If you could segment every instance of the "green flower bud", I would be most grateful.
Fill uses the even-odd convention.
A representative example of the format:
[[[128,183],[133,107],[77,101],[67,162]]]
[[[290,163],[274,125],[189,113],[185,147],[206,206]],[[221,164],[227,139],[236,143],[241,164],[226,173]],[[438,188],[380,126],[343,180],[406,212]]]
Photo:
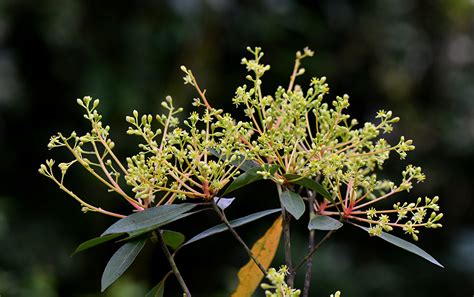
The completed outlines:
[[[261,288],[266,290],[274,288],[274,286],[264,283],[262,283],[261,286]]]

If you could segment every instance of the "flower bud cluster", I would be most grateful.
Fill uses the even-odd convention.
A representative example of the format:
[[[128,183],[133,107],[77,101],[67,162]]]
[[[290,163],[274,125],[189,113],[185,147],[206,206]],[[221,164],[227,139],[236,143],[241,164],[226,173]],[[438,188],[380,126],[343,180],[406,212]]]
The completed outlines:
[[[414,240],[417,241],[419,232],[418,228],[422,227],[429,228],[437,228],[442,227],[442,224],[437,223],[443,216],[443,214],[438,212],[439,210],[439,206],[437,203],[440,197],[436,196],[433,199],[426,197],[423,200],[420,196],[415,203],[404,202],[402,205],[399,201],[393,205],[393,211],[376,211],[373,207],[367,211],[367,218],[377,222],[371,225],[368,232],[372,235],[380,235],[382,230],[391,231],[393,226],[401,227],[407,234],[411,235]],[[394,214],[393,223],[390,223],[389,214]]]
[[[261,288],[265,290],[265,296],[270,297],[297,297],[301,295],[301,290],[292,288],[287,285],[285,281],[285,277],[288,273],[288,268],[284,265],[279,268],[278,272],[275,268],[268,269],[267,279],[269,280],[271,284],[263,283],[261,284]]]
[[[404,191],[409,192],[413,186],[413,182],[421,182],[426,179],[419,166],[408,165],[402,173],[402,180],[398,187],[394,181],[378,178],[378,173],[393,152],[402,160],[406,158],[408,152],[415,149],[413,141],[401,136],[398,143],[390,144],[385,136],[393,131],[394,125],[401,119],[393,115],[392,111],[380,110],[374,115],[377,123],[367,122],[360,125],[358,120],[350,117],[346,112],[350,105],[348,95],[338,96],[333,100],[328,102],[326,98],[330,90],[326,77],[313,77],[306,91],[295,83],[295,78],[302,73],[299,67],[303,58],[314,55],[312,51],[305,49],[304,53],[297,52],[294,69],[288,88],[278,87],[273,96],[262,94],[262,77],[270,67],[261,63],[262,53],[260,48],[247,49],[254,57],[241,60],[251,74],[246,79],[255,82],[253,86],[244,85],[237,88],[233,102],[237,106],[244,107],[251,133],[241,136],[245,139],[250,158],[260,162],[278,164],[279,168],[273,179],[277,183],[285,180],[280,177],[290,173],[310,178],[319,178],[325,187],[333,196],[335,203],[317,202],[315,207],[320,214],[341,215],[346,219],[369,223],[370,233],[374,235],[400,227],[417,240],[418,227],[438,227],[433,218],[425,220],[422,212],[427,206],[417,209],[417,221],[409,220],[404,223],[392,219],[382,211],[368,220],[361,218],[367,211],[357,210]],[[403,214],[403,209],[392,209],[390,213]],[[336,208],[332,212],[328,208]],[[440,217],[435,213],[435,219]],[[418,219],[423,215],[423,220]],[[344,189],[347,194],[343,195]]]
[[[109,137],[110,127],[102,124],[102,117],[97,110],[100,101],[87,96],[76,101],[86,111],[84,117],[91,123],[91,130],[83,135],[77,135],[76,131],[66,138],[60,133],[50,138],[48,148],[66,147],[75,159],[67,163],[60,163],[61,179],[56,179],[51,161],[41,166],[39,171],[69,191],[64,184],[64,176],[71,165],[78,163],[108,187],[110,191],[118,193],[138,210],[165,203],[171,203],[176,199],[194,198],[211,199],[230,181],[239,173],[238,164],[245,161],[245,154],[240,153],[242,145],[238,136],[246,133],[245,123],[235,121],[230,114],[222,114],[221,110],[207,109],[200,114],[194,111],[182,124],[177,116],[183,109],[174,107],[172,98],[168,95],[161,105],[168,113],[154,116],[149,114],[141,115],[135,110],[125,119],[130,125],[126,134],[139,136],[143,141],[139,145],[140,151],[135,155],[127,158],[124,165],[113,151],[115,144]],[[122,189],[121,182],[122,178],[131,189]],[[156,121],[160,128],[154,128]],[[211,152],[219,152],[218,157]]]
[[[41,165],[40,172],[71,193],[64,184],[64,177],[70,166],[77,163],[107,186],[109,190],[120,195],[137,210],[186,198],[211,199],[240,173],[239,166],[248,159],[264,168],[256,173],[279,184],[287,186],[286,174],[297,175],[305,178],[318,179],[333,197],[333,202],[318,198],[314,207],[320,215],[337,215],[346,220],[367,224],[372,235],[390,231],[395,227],[400,228],[417,240],[420,227],[440,228],[437,197],[422,205],[421,202],[403,204],[388,210],[376,209],[373,204],[402,192],[410,192],[414,182],[420,182],[426,179],[420,168],[409,164],[402,173],[402,179],[399,185],[378,175],[385,162],[394,153],[404,160],[409,152],[415,148],[412,141],[401,136],[398,142],[391,144],[386,138],[400,119],[390,111],[380,110],[375,114],[375,122],[360,123],[346,112],[350,105],[348,94],[337,96],[332,100],[326,100],[330,90],[326,77],[312,77],[306,90],[296,83],[296,78],[306,72],[300,66],[304,58],[313,56],[313,52],[307,48],[296,54],[295,64],[288,87],[278,87],[274,94],[264,94],[262,90],[262,78],[271,66],[262,63],[263,51],[258,48],[247,48],[252,57],[242,59],[242,63],[250,74],[245,78],[251,83],[238,87],[232,102],[242,108],[248,120],[238,122],[231,115],[211,106],[206,97],[206,90],[201,90],[191,70],[183,66],[184,82],[194,87],[199,95],[194,101],[195,108],[184,121],[180,117],[183,108],[176,108],[170,95],[160,104],[166,112],[155,116],[134,111],[125,119],[130,125],[126,133],[140,137],[139,151],[122,163],[113,151],[115,144],[109,137],[110,127],[102,123],[102,117],[97,110],[100,101],[87,96],[77,101],[85,111],[84,117],[91,123],[91,130],[83,135],[73,132],[68,137],[60,133],[50,138],[49,148],[65,147],[72,154],[73,160],[59,164],[61,178],[55,178],[52,165]],[[123,180],[129,188],[123,188]],[[270,172],[272,166],[277,169]]]

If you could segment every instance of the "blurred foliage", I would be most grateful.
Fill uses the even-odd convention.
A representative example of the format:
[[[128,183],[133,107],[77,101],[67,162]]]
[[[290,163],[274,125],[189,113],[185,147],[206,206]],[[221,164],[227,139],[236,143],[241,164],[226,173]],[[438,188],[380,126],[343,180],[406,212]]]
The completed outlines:
[[[308,46],[316,51],[315,58],[305,65],[307,72],[327,76],[332,86],[331,95],[349,93],[352,99],[351,113],[361,120],[369,119],[379,108],[390,109],[402,118],[398,133],[414,139],[418,151],[407,161],[420,164],[429,178],[413,195],[439,193],[445,214],[444,229],[427,233],[419,244],[446,265],[446,270],[437,269],[412,255],[398,250],[377,239],[355,240],[361,234],[355,229],[343,230],[315,256],[314,291],[324,297],[338,289],[348,296],[470,296],[474,291],[473,163],[474,157],[474,6],[471,0],[307,1],[273,0],[250,1],[220,0],[115,1],[69,0],[58,1],[0,0],[0,163],[2,168],[0,198],[0,293],[4,296],[98,296],[100,274],[113,250],[110,246],[70,258],[76,244],[97,235],[114,220],[96,215],[83,215],[72,201],[37,174],[38,165],[47,157],[46,143],[53,132],[87,129],[74,100],[87,94],[101,99],[105,119],[111,124],[119,153],[136,152],[136,145],[126,134],[125,116],[134,108],[142,112],[158,112],[160,99],[170,93],[179,105],[189,108],[194,95],[191,89],[183,86],[179,65],[188,65],[201,80],[214,106],[232,109],[231,100],[236,86],[242,83],[244,71],[239,62],[247,46],[260,46],[268,52],[264,59],[274,67],[267,76],[267,88],[273,89],[280,84],[287,85],[295,50]],[[226,233],[220,237],[204,241],[177,259],[181,264],[193,262],[182,272],[192,288],[202,289],[194,296],[226,296],[236,285],[237,269],[248,260],[231,237]],[[165,260],[152,250],[147,250],[122,280],[108,290],[103,296],[141,296],[158,281],[166,271]],[[262,183],[254,192],[237,192],[241,199],[252,200],[252,205],[235,202],[229,212],[229,217],[262,209],[263,201],[273,189]],[[111,206],[115,201],[88,177],[78,170],[74,174],[75,186],[90,198]],[[217,222],[215,217],[201,217],[179,225],[190,236]],[[259,225],[240,229],[250,244],[271,224],[266,221]],[[305,238],[297,237],[294,254],[305,254]],[[165,291],[172,297],[178,286],[170,280]],[[366,241],[379,241],[369,248]],[[386,169],[401,170],[388,164]]]

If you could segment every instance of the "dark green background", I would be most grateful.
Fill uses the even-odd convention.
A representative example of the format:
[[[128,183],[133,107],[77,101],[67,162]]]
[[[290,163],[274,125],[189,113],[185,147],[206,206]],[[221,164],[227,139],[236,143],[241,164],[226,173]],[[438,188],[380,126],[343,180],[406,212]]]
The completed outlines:
[[[135,140],[126,135],[125,117],[134,109],[152,113],[160,112],[159,101],[169,94],[189,111],[194,94],[189,86],[182,85],[180,64],[191,68],[206,89],[213,105],[232,110],[231,99],[236,87],[244,82],[245,71],[239,62],[247,46],[261,46],[265,51],[264,61],[273,66],[266,76],[264,88],[271,93],[279,84],[286,85],[293,65],[294,52],[306,45],[316,51],[315,58],[304,61],[308,73],[299,80],[305,85],[312,75],[327,75],[331,88],[331,96],[347,93],[351,95],[350,112],[362,121],[370,120],[378,108],[390,109],[402,119],[395,132],[414,139],[417,149],[407,160],[424,167],[428,180],[410,193],[412,197],[440,195],[444,229],[427,230],[421,234],[419,244],[446,266],[444,270],[348,226],[334,236],[315,257],[314,285],[311,296],[326,296],[339,289],[346,296],[472,296],[474,289],[473,167],[474,145],[474,3],[468,0],[304,1],[274,0],[237,2],[229,0],[187,1],[72,1],[0,0],[0,296],[9,296],[98,296],[101,272],[116,246],[110,245],[69,258],[78,243],[97,235],[115,220],[95,214],[83,215],[75,202],[37,172],[38,165],[49,157],[67,161],[65,152],[47,150],[48,137],[58,131],[87,131],[87,126],[74,99],[87,95],[102,99],[101,109],[116,141],[118,154],[123,157],[134,153],[137,149]],[[187,247],[177,259],[195,296],[227,296],[236,284],[236,271],[248,260],[231,236],[224,234]],[[141,296],[159,280],[168,267],[164,260],[150,244],[128,273],[102,296]],[[229,212],[230,218],[277,205],[275,189],[263,182],[241,192]],[[90,201],[109,207],[127,209],[125,205],[80,170],[72,170],[69,184]],[[218,222],[216,217],[203,215],[174,226],[189,236]],[[251,244],[271,223],[271,218],[240,229],[244,238]],[[404,163],[395,159],[387,164],[387,175],[397,180]],[[302,233],[295,235],[295,256],[303,256],[305,241]],[[176,283],[171,277],[166,296],[179,296]],[[297,225],[304,232],[305,222]],[[283,263],[280,255],[275,265]]]

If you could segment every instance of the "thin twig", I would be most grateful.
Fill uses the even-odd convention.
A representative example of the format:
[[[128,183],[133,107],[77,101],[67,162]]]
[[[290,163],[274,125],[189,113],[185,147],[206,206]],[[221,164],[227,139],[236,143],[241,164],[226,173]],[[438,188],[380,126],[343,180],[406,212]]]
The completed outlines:
[[[311,283],[312,271],[313,258],[311,256],[307,261],[306,266],[306,270],[304,282],[303,293],[302,297],[308,297],[309,295],[309,291]],[[313,206],[316,197],[316,193],[314,190],[309,196],[308,200],[309,218],[310,220],[315,217],[315,214]],[[308,250],[309,252],[313,250],[315,243],[315,231],[314,229],[309,231],[308,246]]]
[[[294,285],[294,279],[295,275],[293,267],[291,249],[291,242],[290,229],[291,217],[282,204],[282,220],[283,238],[285,254],[285,264],[288,269],[288,273],[286,279],[287,284],[291,287],[295,286]],[[277,188],[279,196],[280,197],[282,193],[282,189],[281,185],[277,184]]]
[[[287,92],[292,91],[295,80],[297,75],[298,69],[301,63],[299,58],[298,57],[295,61],[294,68],[292,73],[290,77],[290,80],[289,85],[287,91]]]
[[[191,294],[184,280],[179,271],[174,259],[165,243],[160,229],[156,229],[158,230],[154,233],[158,238],[162,249],[173,271],[173,272],[179,283],[184,292],[184,296],[187,297],[191,297]]]
[[[328,232],[314,247],[301,261],[294,269],[295,273],[305,262],[307,262],[319,248],[336,230],[332,230]]]
[[[226,217],[224,212],[220,210],[216,203],[213,201],[212,205],[213,205],[215,211],[219,216],[221,220],[227,227],[232,234],[239,242],[243,247],[249,256],[266,277],[267,272],[266,270],[261,263],[260,263],[252,252],[247,245],[230,224]]]

